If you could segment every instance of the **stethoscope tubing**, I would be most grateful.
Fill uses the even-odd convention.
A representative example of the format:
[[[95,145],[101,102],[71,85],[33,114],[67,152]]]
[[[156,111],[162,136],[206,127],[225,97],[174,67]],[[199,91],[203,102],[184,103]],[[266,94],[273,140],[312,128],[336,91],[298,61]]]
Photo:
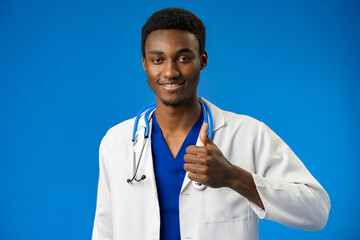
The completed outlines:
[[[210,140],[211,139],[212,141],[213,135],[213,120],[211,112],[208,106],[203,102],[199,100],[200,103],[202,107],[202,109],[204,121],[206,123],[209,125],[207,130],[207,134]]]
[[[133,128],[132,140],[134,143],[136,135],[136,131],[138,126],[139,118],[140,120],[141,116],[146,110],[151,108],[155,106],[156,108],[156,104],[155,103],[151,103],[153,104],[150,104],[140,110],[140,111],[137,115],[135,119],[134,125]],[[149,122],[147,121],[145,121],[146,125],[146,129],[149,129]]]
[[[151,112],[156,109],[156,104],[152,103],[141,109],[137,115],[134,122],[132,137],[133,147],[133,175],[131,179],[127,179],[128,184],[134,181],[139,182],[145,179],[147,177],[143,174],[140,179],[136,178],[137,173],[140,165],[141,159],[146,143],[149,136],[150,128],[149,123],[149,119],[148,117]],[[145,126],[144,139],[139,157],[136,165],[136,154],[134,149],[137,142],[136,140],[136,136],[138,125],[140,118],[144,113]],[[213,140],[213,117],[210,109],[206,103],[199,99],[198,100],[201,105],[203,114],[204,122],[208,124],[207,134],[209,139]],[[194,182],[194,188],[201,190],[207,186]]]

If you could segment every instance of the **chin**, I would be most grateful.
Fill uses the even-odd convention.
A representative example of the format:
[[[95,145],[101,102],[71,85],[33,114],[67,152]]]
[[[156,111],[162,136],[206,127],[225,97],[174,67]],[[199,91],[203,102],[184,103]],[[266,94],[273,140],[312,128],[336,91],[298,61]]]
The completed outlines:
[[[186,99],[182,99],[173,101],[168,101],[161,99],[162,103],[166,106],[167,106],[175,108],[181,105],[185,100]]]

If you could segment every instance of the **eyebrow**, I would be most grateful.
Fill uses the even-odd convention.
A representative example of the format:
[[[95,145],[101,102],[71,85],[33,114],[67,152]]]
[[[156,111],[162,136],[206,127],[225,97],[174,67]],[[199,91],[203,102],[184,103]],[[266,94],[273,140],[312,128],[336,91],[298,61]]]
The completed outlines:
[[[188,48],[184,48],[177,50],[177,53],[181,53],[190,52],[194,52],[190,49]]]
[[[159,54],[165,54],[161,51],[157,50],[153,50],[147,53],[152,54],[156,54],[154,55]]]
[[[183,48],[176,51],[177,54],[182,53],[190,52],[192,53],[193,51],[191,49],[187,48]],[[147,53],[157,55],[160,55],[165,53],[159,50],[153,50]]]

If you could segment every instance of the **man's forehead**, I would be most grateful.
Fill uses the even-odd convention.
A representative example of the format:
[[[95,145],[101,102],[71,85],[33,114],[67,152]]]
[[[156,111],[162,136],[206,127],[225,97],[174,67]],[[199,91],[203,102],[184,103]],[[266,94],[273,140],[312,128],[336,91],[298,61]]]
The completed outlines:
[[[147,52],[158,49],[165,49],[170,47],[172,48],[177,47],[180,49],[176,49],[176,51],[184,48],[193,50],[198,52],[199,46],[198,40],[195,35],[187,30],[175,29],[160,29],[154,31],[150,33],[146,40],[145,47]]]

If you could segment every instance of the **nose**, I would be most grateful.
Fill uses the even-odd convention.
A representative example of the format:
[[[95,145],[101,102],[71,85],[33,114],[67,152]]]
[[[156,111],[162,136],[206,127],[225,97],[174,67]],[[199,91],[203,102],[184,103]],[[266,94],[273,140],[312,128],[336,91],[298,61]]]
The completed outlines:
[[[163,70],[163,77],[168,79],[172,79],[178,77],[179,77],[180,73],[177,67],[177,66],[176,62],[168,60],[168,61],[165,62]]]

